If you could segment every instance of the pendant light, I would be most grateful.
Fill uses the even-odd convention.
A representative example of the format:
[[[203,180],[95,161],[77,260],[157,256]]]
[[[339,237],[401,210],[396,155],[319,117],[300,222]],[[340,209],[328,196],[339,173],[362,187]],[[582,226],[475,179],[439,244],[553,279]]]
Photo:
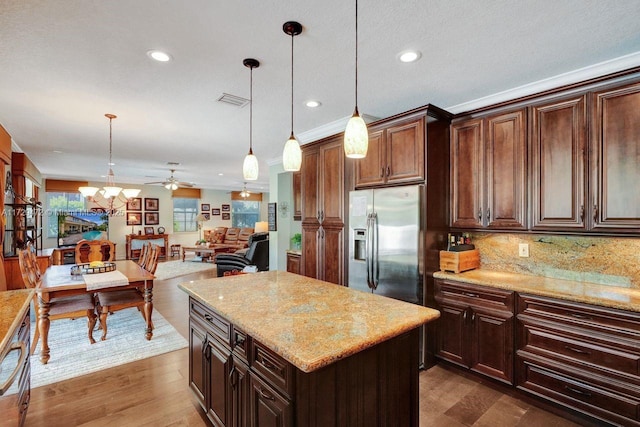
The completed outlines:
[[[248,58],[243,60],[244,66],[250,68],[250,140],[250,146],[249,151],[243,162],[243,175],[245,180],[258,180],[259,166],[257,157],[253,154],[252,147],[252,116],[253,98],[252,91],[253,85],[252,81],[253,69],[259,67],[260,63],[256,59]]]
[[[355,109],[353,115],[349,120],[346,127],[344,137],[344,149],[346,157],[351,158],[362,158],[366,157],[368,146],[368,131],[365,122],[359,114],[357,103],[358,99],[358,1],[356,0],[355,23]]]
[[[283,152],[283,166],[285,171],[299,171],[301,166],[302,158],[301,149],[299,143],[294,135],[293,128],[293,75],[294,65],[293,61],[294,57],[294,41],[294,37],[302,32],[302,26],[300,23],[293,21],[288,21],[283,26],[283,30],[286,34],[291,36],[291,134],[285,145]]]

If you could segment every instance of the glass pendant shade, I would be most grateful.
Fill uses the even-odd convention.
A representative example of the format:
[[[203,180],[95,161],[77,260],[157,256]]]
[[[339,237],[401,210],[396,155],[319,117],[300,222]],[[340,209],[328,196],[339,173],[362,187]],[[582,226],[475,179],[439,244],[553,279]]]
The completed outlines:
[[[78,190],[82,195],[84,197],[93,197],[98,192],[99,188],[95,187],[83,186],[84,187],[79,187]]]
[[[243,176],[245,180],[257,180],[259,173],[259,166],[257,157],[253,154],[251,149],[244,160],[243,167]]]
[[[346,157],[358,159],[366,157],[368,146],[368,132],[365,121],[359,115],[357,109],[349,120],[346,127],[344,135],[344,149]]]
[[[109,197],[115,197],[120,193],[122,189],[121,187],[109,186],[105,186],[104,189],[105,191],[104,196],[108,198]]]
[[[138,195],[141,191],[140,189],[123,189],[122,192],[126,199],[137,197]]]
[[[285,144],[283,152],[283,166],[285,171],[299,171],[301,166],[302,158],[300,145],[299,144],[293,133]]]

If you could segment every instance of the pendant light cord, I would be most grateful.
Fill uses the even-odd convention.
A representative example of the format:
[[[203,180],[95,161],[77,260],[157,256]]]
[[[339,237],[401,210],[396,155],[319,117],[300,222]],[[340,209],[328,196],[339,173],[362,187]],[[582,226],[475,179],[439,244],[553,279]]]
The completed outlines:
[[[254,66],[250,67],[250,147],[249,154],[253,154],[252,149],[252,119],[253,97],[253,70]]]
[[[355,11],[355,107],[357,111],[358,99],[358,0],[356,0],[355,3],[356,10]]]
[[[108,165],[110,170],[112,167],[112,120],[113,120],[110,116],[109,118],[109,165]]]
[[[293,129],[293,119],[294,109],[293,105],[294,99],[294,92],[293,94],[294,88],[294,35],[292,31],[291,38],[291,132],[292,136],[294,134]]]

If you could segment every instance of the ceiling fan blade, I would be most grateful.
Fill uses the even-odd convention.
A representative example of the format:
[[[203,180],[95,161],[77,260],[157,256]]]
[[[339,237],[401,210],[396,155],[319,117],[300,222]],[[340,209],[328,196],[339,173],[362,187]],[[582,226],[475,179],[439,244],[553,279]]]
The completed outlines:
[[[153,185],[160,184],[164,185],[168,182],[166,181],[157,181],[155,182],[147,182],[143,184],[146,185]]]
[[[185,187],[190,188],[194,186],[194,184],[189,182],[181,182],[177,181],[176,184],[181,187]]]

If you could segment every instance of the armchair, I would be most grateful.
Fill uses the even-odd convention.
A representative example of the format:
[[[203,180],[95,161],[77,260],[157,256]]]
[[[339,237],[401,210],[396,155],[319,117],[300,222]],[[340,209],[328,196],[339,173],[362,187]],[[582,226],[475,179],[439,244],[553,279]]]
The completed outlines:
[[[223,253],[216,255],[215,261],[217,268],[217,276],[222,277],[226,271],[242,270],[246,266],[251,265],[255,265],[259,271],[265,271],[269,269],[269,232],[252,233],[248,241],[248,248],[244,250],[234,253]]]

